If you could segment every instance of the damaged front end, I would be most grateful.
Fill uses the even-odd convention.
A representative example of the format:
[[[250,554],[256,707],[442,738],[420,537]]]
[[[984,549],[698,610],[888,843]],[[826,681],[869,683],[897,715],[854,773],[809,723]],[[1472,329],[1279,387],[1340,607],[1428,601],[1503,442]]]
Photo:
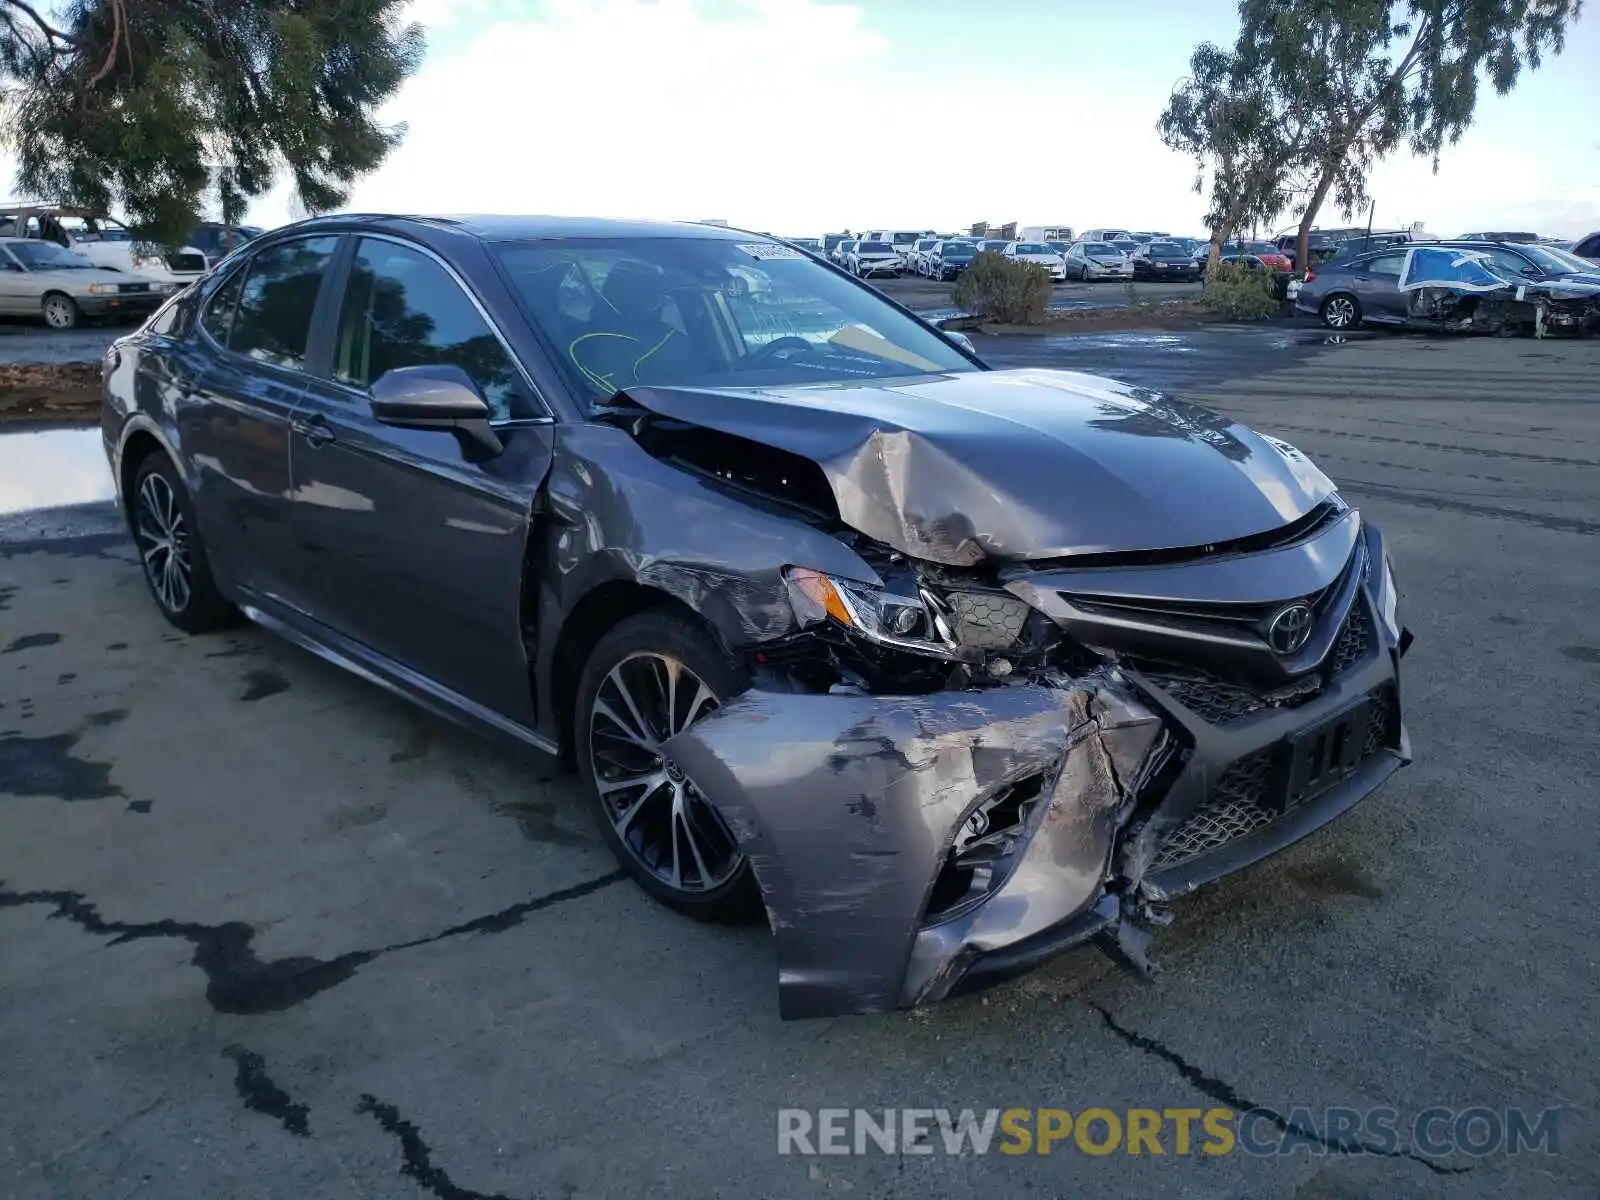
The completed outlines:
[[[1165,903],[1207,881],[1262,859],[1339,816],[1410,759],[1399,708],[1398,661],[1407,641],[1381,536],[1295,450],[1188,407],[1156,404],[1100,381],[1015,375],[1013,385],[1050,386],[1051,436],[1066,442],[1062,379],[1080,395],[1101,451],[1091,461],[1102,493],[1125,485],[1128,504],[1099,524],[1121,540],[1091,542],[1079,510],[1044,507],[1037,480],[992,472],[880,417],[847,428],[837,401],[809,444],[744,393],[619,397],[613,415],[652,456],[691,472],[706,486],[779,507],[824,531],[855,565],[789,564],[776,582],[786,596],[786,616],[734,641],[753,686],[661,745],[662,757],[714,806],[750,863],[776,939],[781,1014],[789,1019],[914,1007],[1017,971],[1093,938],[1145,973],[1148,929],[1165,921]],[[1160,520],[1160,490],[1132,483],[1131,434],[1207,473],[1240,502],[1199,516],[1230,536],[1162,549],[1133,549]],[[991,508],[976,524],[949,499]]]
[[[1600,330],[1600,286],[1579,280],[1517,278],[1484,251],[1425,246],[1409,250],[1403,266],[1399,286],[1406,297],[1407,324],[1445,332],[1490,334],[1508,336],[1525,330],[1539,339],[1554,331],[1582,336]]]

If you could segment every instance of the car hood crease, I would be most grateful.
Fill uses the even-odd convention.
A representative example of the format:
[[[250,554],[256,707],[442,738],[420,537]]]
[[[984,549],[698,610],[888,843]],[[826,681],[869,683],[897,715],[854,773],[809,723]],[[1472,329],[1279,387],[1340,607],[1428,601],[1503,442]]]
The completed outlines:
[[[1065,557],[1080,554],[1195,547],[1270,531],[1305,515],[1333,490],[1324,476],[1274,442],[1210,410],[1106,379],[1058,370],[968,372],[838,384],[735,388],[634,387],[625,397],[650,412],[797,454],[818,464],[829,482],[842,520],[862,533],[913,557],[952,566]]]

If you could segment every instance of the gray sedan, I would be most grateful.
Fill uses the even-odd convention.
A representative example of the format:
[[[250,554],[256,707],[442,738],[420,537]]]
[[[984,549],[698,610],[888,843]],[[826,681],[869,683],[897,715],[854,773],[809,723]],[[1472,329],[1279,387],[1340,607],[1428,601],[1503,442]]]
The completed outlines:
[[[253,241],[105,355],[102,437],[153,602],[176,628],[196,634],[243,616],[442,715],[573,761],[591,817],[622,869],[657,900],[703,919],[766,914],[774,933],[781,1015],[808,1018],[919,1005],[1015,972],[1067,946],[1097,938],[1137,965],[1168,900],[1275,853],[1359,803],[1410,758],[1397,681],[1405,634],[1383,536],[1300,451],[1215,413],[1112,380],[1044,370],[991,371],[964,345],[846,275],[764,235],[698,225],[523,217],[432,219],[346,215],[292,224]]]
[[[69,329],[92,317],[143,317],[153,311],[175,290],[173,285],[126,273],[98,268],[80,255],[51,242],[22,238],[0,238],[0,315],[39,316],[52,328]]]

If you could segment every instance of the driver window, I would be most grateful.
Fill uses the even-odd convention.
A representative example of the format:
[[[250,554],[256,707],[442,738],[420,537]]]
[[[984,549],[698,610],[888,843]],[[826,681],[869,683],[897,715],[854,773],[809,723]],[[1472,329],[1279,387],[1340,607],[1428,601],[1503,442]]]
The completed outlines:
[[[340,318],[334,362],[335,379],[363,390],[387,370],[409,366],[448,364],[461,367],[481,390],[495,422],[535,416],[513,361],[471,299],[440,264],[421,251],[379,239],[362,239],[353,263]]]

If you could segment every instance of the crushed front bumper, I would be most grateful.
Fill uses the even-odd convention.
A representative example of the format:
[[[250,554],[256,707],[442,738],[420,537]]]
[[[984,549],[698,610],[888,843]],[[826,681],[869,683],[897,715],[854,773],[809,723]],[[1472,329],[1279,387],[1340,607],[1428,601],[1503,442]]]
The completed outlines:
[[[1277,852],[1350,810],[1411,758],[1400,707],[1398,664],[1409,636],[1392,634],[1377,617],[1376,598],[1363,578],[1346,627],[1328,661],[1338,660],[1315,696],[1220,719],[1193,695],[1131,667],[1109,666],[1075,679],[1058,674],[986,689],[907,696],[746,692],[669,741],[661,749],[716,806],[749,859],[775,936],[781,1014],[788,1019],[883,1011],[938,1001],[957,990],[1016,973],[1067,947],[1098,937],[1144,968],[1144,927],[1166,901]],[[985,894],[963,908],[934,906],[935,886],[969,820],[1001,793],[1027,781],[1039,791]],[[1338,728],[1352,711],[1365,718],[1340,766],[1295,799],[1289,786],[1307,737]]]

